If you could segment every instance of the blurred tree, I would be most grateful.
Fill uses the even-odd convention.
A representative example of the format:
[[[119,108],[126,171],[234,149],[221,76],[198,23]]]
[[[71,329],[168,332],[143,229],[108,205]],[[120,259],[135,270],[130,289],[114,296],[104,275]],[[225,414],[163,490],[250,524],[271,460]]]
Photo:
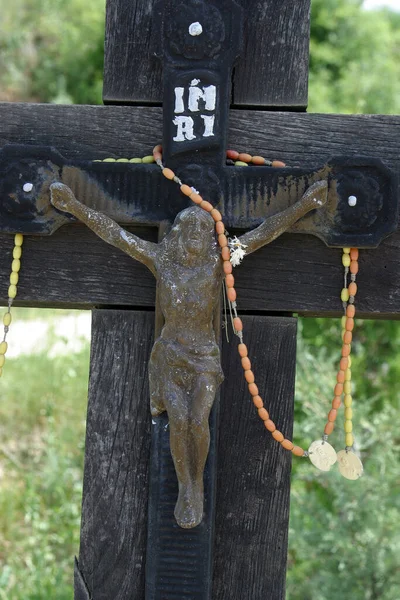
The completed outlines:
[[[40,0],[0,0],[0,100],[70,103],[102,103],[102,90],[105,0]]]

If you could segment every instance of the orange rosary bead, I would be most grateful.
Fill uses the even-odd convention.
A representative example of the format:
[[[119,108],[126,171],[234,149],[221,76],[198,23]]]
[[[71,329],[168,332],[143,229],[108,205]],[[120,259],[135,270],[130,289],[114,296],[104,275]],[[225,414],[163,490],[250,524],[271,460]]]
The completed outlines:
[[[254,396],[258,396],[259,394],[259,390],[256,384],[254,383],[249,383],[248,386],[248,388],[250,395]]]
[[[259,409],[258,410],[258,414],[260,418],[264,421],[267,421],[269,418],[269,414],[265,408],[261,408]]]
[[[350,345],[348,344],[344,344],[342,347],[342,356],[344,357],[348,357],[350,354]],[[337,395],[336,392],[335,395]]]
[[[244,370],[246,371],[251,369],[251,363],[248,357],[244,357],[241,359],[241,363]]]
[[[228,150],[226,153],[227,158],[228,158],[235,161],[238,160],[239,154],[240,153],[234,150]]]
[[[213,218],[215,222],[220,222],[222,221],[222,217],[221,212],[214,208],[210,211],[210,213]]]
[[[231,288],[234,287],[235,279],[234,281],[234,276],[231,274],[227,274],[225,280],[225,281],[227,288]]]
[[[355,296],[357,292],[357,284],[355,282],[351,282],[348,287],[349,292],[350,296]]]
[[[226,235],[223,233],[218,235],[218,242],[221,248],[229,246],[228,245],[228,241]]]
[[[329,435],[333,432],[334,428],[334,422],[329,422],[325,425],[324,432],[327,435]]]
[[[265,165],[265,160],[263,157],[259,156],[253,156],[251,160],[251,162],[255,165]]]
[[[260,396],[258,395],[254,395],[252,399],[254,404],[256,408],[263,408],[264,405],[262,400]]]
[[[221,256],[224,261],[229,261],[230,259],[230,250],[228,246],[224,247],[223,247],[221,251]]]
[[[237,297],[237,294],[235,289],[234,288],[231,288],[227,289],[227,296],[229,301],[231,302],[235,302]]]
[[[216,232],[219,236],[219,234],[224,234],[225,230],[225,227],[221,220],[216,223]]]
[[[349,361],[347,357],[342,357],[340,361],[340,369],[344,371],[348,368]]]
[[[350,256],[351,260],[356,261],[358,260],[359,254],[359,250],[356,248],[351,248],[350,252]]]
[[[248,163],[251,162],[252,158],[252,157],[250,154],[246,153],[240,153],[237,160]]]
[[[238,351],[240,356],[243,357],[247,357],[248,355],[248,351],[247,347],[244,343],[240,343],[238,346]]]
[[[239,317],[235,317],[233,320],[234,329],[237,331],[242,331],[243,329],[243,325],[242,321]]]
[[[359,266],[357,261],[351,261],[350,266],[350,273],[355,275],[357,274],[359,270]]]
[[[245,378],[248,383],[254,383],[255,379],[254,374],[251,370],[246,370],[244,373]]]
[[[223,264],[223,269],[225,274],[231,274],[233,269],[230,261],[224,261]]]
[[[282,168],[286,166],[286,164],[284,162],[276,160],[275,160],[273,161],[272,162],[272,167],[277,168]]]
[[[304,456],[304,452],[303,448],[302,448],[298,446],[293,446],[292,450],[292,454],[293,454],[296,456],[300,457]]]
[[[353,331],[354,327],[354,319],[352,318],[347,318],[345,327],[346,331]]]
[[[341,405],[341,397],[339,396],[335,396],[332,402],[332,408],[335,409],[339,409]]]
[[[270,420],[264,421],[264,422],[265,427],[269,430],[267,431],[274,432],[276,429],[276,427],[273,421],[269,419]]]
[[[283,442],[284,438],[284,436],[280,431],[276,430],[272,432],[272,437],[277,441],[280,443]]]
[[[334,395],[337,396],[341,396],[342,393],[344,388],[343,383],[337,383],[334,389]]]
[[[345,379],[345,372],[343,370],[339,370],[337,374],[337,382],[339,383],[343,383]]]
[[[355,314],[355,308],[354,304],[349,304],[347,307],[346,312],[346,316],[349,318],[354,318]]]
[[[346,331],[344,335],[343,340],[346,344],[351,344],[352,340],[352,332],[350,331]]]
[[[183,194],[187,196],[190,196],[193,192],[192,188],[185,184],[184,184],[182,185],[181,185],[180,189]]]
[[[336,420],[337,414],[337,410],[335,409],[331,409],[328,415],[328,421],[333,422]]]
[[[212,204],[209,202],[204,200],[200,203],[200,207],[207,212],[211,212],[214,208]]]
[[[172,180],[174,179],[175,175],[175,174],[172,170],[168,168],[164,168],[162,171],[162,173],[167,179]]]
[[[201,195],[197,193],[192,191],[191,195],[189,196],[193,203],[194,202],[196,204],[201,204],[203,201],[203,199]]]
[[[292,450],[294,447],[294,443],[287,439],[284,439],[281,443],[282,447],[288,450]]]

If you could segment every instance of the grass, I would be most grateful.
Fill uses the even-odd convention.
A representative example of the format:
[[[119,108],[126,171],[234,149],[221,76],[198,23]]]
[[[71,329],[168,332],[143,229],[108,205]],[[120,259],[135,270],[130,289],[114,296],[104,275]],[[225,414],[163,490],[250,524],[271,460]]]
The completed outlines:
[[[78,553],[87,389],[89,358],[89,343],[80,352],[51,358],[45,352],[7,360],[1,382],[0,395],[0,600],[43,600],[51,598],[70,600],[73,596],[73,556]],[[46,317],[44,310],[39,317]]]

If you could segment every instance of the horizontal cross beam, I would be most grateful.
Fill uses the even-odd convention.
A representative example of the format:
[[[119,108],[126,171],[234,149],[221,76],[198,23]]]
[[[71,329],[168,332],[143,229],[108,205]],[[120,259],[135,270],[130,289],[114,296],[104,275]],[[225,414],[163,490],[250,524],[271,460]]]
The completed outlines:
[[[23,305],[92,307],[96,306],[154,306],[155,291],[151,275],[141,266],[103,243],[79,226],[66,226],[48,239],[27,237],[24,258],[24,274],[19,285],[19,302]],[[351,116],[275,113],[233,110],[230,114],[229,145],[271,158],[279,158],[294,166],[311,167],[325,162],[334,154],[378,157],[398,175],[399,171],[400,140],[397,134],[400,116]],[[0,144],[19,143],[55,145],[66,158],[77,160],[141,156],[148,153],[154,143],[160,139],[162,127],[162,110],[152,108],[31,105],[5,104],[0,106],[1,133]],[[326,315],[339,314],[341,307],[337,297],[341,287],[340,251],[327,248],[318,240],[307,236],[287,235],[249,257],[236,273],[241,310],[258,310]],[[361,254],[359,310],[363,316],[396,318],[400,311],[400,234],[396,232],[381,245],[378,251],[365,251]],[[12,243],[10,235],[0,236],[0,283],[5,304]],[[156,239],[156,231],[140,229],[139,235]],[[120,284],[116,287],[112,282],[117,263]],[[71,261],[65,261],[63,247],[73,253]]]

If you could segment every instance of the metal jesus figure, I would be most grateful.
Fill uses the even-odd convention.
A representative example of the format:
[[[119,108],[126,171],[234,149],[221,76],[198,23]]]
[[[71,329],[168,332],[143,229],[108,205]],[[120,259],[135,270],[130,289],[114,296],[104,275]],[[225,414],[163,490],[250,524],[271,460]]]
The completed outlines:
[[[222,261],[215,234],[215,224],[210,214],[195,205],[179,213],[168,235],[158,244],[142,240],[124,229],[107,216],[84,205],[78,201],[69,187],[58,182],[51,185],[51,202],[58,210],[70,213],[83,222],[101,238],[147,266],[156,278],[159,288],[160,307],[165,321],[161,334],[154,344],[149,363],[151,414],[155,417],[167,410],[169,421],[171,450],[179,485],[179,494],[174,513],[178,524],[184,528],[193,528],[201,522],[203,515],[203,475],[210,444],[209,416],[218,387],[223,380],[219,349],[213,324],[214,317],[218,309],[223,277]],[[284,211],[266,219],[259,227],[239,237],[248,254],[273,241],[309,211],[320,207],[327,202],[327,182],[321,181],[311,186],[297,203]]]

